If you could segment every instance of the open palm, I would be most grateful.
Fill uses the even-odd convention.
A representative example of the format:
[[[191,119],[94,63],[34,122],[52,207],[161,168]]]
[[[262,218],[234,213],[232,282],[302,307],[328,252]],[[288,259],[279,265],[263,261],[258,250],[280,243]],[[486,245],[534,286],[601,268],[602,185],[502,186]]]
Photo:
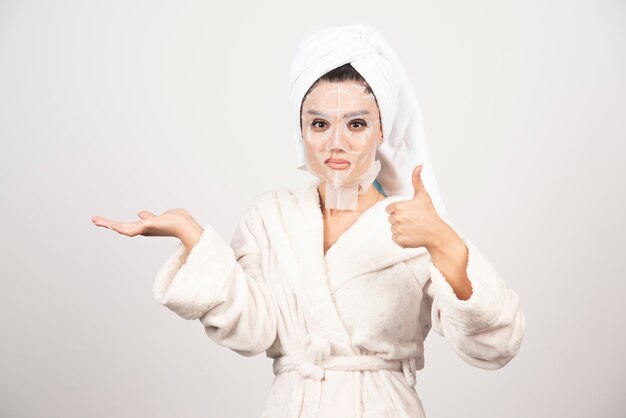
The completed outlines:
[[[191,221],[196,222],[186,209],[176,208],[165,211],[162,215],[156,215],[148,211],[143,210],[137,214],[140,219],[136,221],[116,221],[99,216],[94,216],[91,220],[95,225],[107,228],[116,231],[121,234],[132,237],[139,235],[148,236],[167,236],[178,237],[182,226]]]

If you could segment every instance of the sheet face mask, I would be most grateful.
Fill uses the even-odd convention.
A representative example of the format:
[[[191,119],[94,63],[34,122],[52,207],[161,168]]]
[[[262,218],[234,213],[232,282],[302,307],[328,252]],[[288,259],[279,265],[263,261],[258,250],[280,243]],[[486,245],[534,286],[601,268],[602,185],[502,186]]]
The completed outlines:
[[[365,86],[352,80],[342,82],[320,82],[303,101],[301,115],[302,135],[306,150],[307,170],[325,182],[325,207],[340,210],[357,210],[358,195],[366,192],[378,175],[382,164],[376,159],[376,150],[382,139],[378,109],[374,95],[365,91]]]

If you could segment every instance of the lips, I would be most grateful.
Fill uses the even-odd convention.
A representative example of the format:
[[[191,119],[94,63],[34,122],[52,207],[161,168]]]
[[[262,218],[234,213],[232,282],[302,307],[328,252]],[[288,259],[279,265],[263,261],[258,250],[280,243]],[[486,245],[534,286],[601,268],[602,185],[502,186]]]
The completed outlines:
[[[349,161],[342,159],[330,159],[330,158],[325,161],[325,164],[331,168],[339,170],[347,169],[350,165]]]

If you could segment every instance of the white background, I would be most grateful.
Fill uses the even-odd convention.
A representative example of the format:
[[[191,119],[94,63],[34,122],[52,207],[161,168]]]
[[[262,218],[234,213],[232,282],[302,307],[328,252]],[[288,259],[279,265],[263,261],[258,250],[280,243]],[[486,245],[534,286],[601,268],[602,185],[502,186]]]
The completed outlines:
[[[626,3],[615,1],[378,1],[342,2],[73,1],[0,1],[0,342],[0,417],[258,417],[272,383],[271,361],[262,355],[248,359],[215,344],[196,321],[185,321],[151,299],[153,276],[177,243],[173,238],[125,237],[91,224],[94,214],[129,221],[142,209],[159,213],[173,207],[186,207],[200,223],[211,223],[229,241],[237,221],[256,195],[278,187],[298,187],[313,178],[297,169],[287,102],[287,72],[296,43],[304,32],[321,26],[363,22],[376,26],[395,48],[410,75],[423,111],[433,163],[450,219],[471,238],[520,297],[526,314],[527,332],[519,354],[504,369],[489,371],[473,368],[458,358],[444,339],[432,331],[426,342],[426,367],[418,373],[417,389],[429,418],[626,417],[625,249]]]

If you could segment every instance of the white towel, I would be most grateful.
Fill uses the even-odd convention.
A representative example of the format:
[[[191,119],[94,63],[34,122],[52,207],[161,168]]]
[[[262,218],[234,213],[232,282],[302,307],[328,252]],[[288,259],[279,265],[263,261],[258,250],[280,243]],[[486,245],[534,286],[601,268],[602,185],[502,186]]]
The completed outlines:
[[[439,215],[445,217],[446,211],[436,180],[424,132],[421,111],[413,88],[402,64],[390,45],[378,30],[367,24],[351,24],[346,26],[327,27],[307,33],[299,43],[289,73],[289,96],[295,130],[296,152],[296,168],[306,170],[306,152],[300,127],[300,107],[305,93],[316,80],[327,72],[348,62],[359,72],[371,87],[378,102],[383,128],[383,142],[377,151],[377,158],[382,164],[377,179],[387,195],[402,195],[408,198],[414,196],[411,175],[416,165],[424,163],[421,177]]]

